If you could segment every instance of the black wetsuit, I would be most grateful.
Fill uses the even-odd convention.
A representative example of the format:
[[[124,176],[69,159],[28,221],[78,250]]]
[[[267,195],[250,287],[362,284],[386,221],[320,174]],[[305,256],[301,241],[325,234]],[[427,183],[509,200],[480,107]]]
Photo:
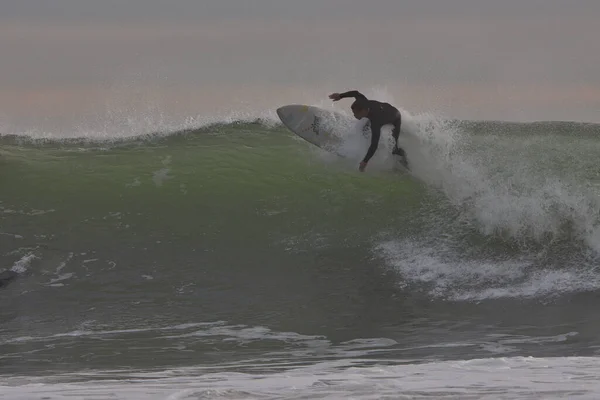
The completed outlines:
[[[346,92],[340,94],[340,98],[346,98],[351,97],[366,102],[369,112],[367,117],[370,121],[372,134],[370,146],[363,160],[365,163],[369,161],[376,151],[380,140],[381,131],[381,127],[387,124],[392,124],[393,128],[392,135],[395,141],[395,147],[393,154],[405,156],[404,151],[397,147],[397,141],[399,136],[401,123],[401,115],[398,109],[387,103],[367,99],[364,95],[354,90]]]

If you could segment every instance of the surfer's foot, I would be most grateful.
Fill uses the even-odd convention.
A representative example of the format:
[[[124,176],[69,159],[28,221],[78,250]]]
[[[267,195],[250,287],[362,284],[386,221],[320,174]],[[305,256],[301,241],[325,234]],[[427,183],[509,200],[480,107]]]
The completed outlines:
[[[406,157],[406,155],[403,149],[399,148],[400,147],[395,146],[392,152],[393,155],[398,155],[404,157]]]
[[[399,147],[395,146],[392,152],[393,156],[394,155],[400,156],[398,157],[398,161],[404,168],[409,169],[405,151]]]

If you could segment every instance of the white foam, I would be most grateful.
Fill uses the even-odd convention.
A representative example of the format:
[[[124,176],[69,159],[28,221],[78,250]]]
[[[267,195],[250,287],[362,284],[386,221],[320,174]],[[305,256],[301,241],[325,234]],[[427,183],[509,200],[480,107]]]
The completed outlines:
[[[4,380],[4,386],[0,386],[1,394],[13,400],[30,399],[68,399],[77,398],[145,400],[160,399],[200,399],[204,398],[251,399],[304,399],[308,398],[337,399],[345,398],[360,399],[400,398],[421,399],[441,398],[446,399],[518,399],[529,398],[560,399],[564,398],[593,399],[600,397],[600,359],[596,357],[570,357],[548,358],[517,357],[513,358],[495,358],[393,365],[376,365],[366,360],[347,360],[319,363],[308,366],[268,373],[262,372],[241,372],[216,371],[200,367],[157,372],[125,371],[103,371],[45,377],[11,377]],[[71,382],[83,378],[84,382]]]
[[[536,267],[533,261],[522,259],[504,261],[469,258],[457,254],[440,242],[435,248],[414,239],[383,241],[374,247],[375,252],[384,258],[386,264],[399,274],[399,285],[419,287],[433,297],[459,301],[468,301],[503,298],[532,298],[544,296],[558,296],[565,293],[600,290],[600,277],[584,265],[564,265],[562,270]]]
[[[11,270],[18,273],[23,273],[27,271],[33,260],[37,259],[38,257],[33,254],[29,254],[24,256],[19,260],[12,266]]]
[[[65,337],[106,336],[111,336],[145,332],[166,331],[176,330],[177,331],[186,330],[199,327],[205,327],[207,330],[214,326],[219,326],[224,324],[223,320],[213,322],[189,323],[172,326],[160,327],[135,328],[127,329],[103,330],[88,330],[90,323],[86,322],[82,324],[82,329],[63,333],[59,333],[47,336],[30,336],[13,338],[3,342],[3,344],[17,342],[43,342],[57,340]]]
[[[545,166],[543,139],[538,139],[539,151],[533,151],[531,156],[523,150],[515,151],[512,142],[517,139],[525,149],[527,138],[506,138],[491,132],[483,132],[483,139],[470,136],[452,124],[428,115],[406,118],[411,135],[406,135],[407,140],[404,146],[407,150],[414,175],[432,187],[440,189],[455,206],[459,207],[466,216],[474,221],[483,234],[506,234],[513,238],[531,238],[539,241],[564,235],[565,225],[569,225],[582,240],[592,249],[600,252],[600,204],[598,188],[588,184],[586,180],[575,180],[576,173],[559,175],[559,171],[554,171],[536,164],[542,162]],[[577,150],[565,148],[561,157],[569,157],[568,152]]]
[[[23,239],[23,236],[16,234],[14,234],[6,232],[0,232],[0,235],[7,236],[11,237],[15,239]]]

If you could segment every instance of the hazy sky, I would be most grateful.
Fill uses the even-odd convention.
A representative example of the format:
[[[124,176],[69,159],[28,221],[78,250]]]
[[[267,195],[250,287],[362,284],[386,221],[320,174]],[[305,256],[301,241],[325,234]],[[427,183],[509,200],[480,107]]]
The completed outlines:
[[[576,120],[600,122],[600,0],[592,0],[222,0],[7,0],[0,2],[0,117],[5,124],[17,121],[66,121],[111,113],[160,112],[176,119],[238,110],[259,111],[287,103],[327,101],[329,92],[356,89],[381,96],[411,113],[431,112],[457,118],[523,120]]]

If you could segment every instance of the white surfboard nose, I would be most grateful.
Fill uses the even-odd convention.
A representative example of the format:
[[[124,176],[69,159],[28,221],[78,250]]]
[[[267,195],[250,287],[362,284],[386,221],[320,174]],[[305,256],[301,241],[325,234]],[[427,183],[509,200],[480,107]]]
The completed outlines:
[[[276,109],[277,114],[282,121],[286,121],[291,119],[292,115],[297,114],[298,114],[302,111],[308,111],[308,107],[304,105],[296,104],[290,104],[292,105],[288,105],[282,106]]]
[[[284,106],[277,108],[276,111],[277,114],[280,119],[285,119],[289,112],[288,106]]]

